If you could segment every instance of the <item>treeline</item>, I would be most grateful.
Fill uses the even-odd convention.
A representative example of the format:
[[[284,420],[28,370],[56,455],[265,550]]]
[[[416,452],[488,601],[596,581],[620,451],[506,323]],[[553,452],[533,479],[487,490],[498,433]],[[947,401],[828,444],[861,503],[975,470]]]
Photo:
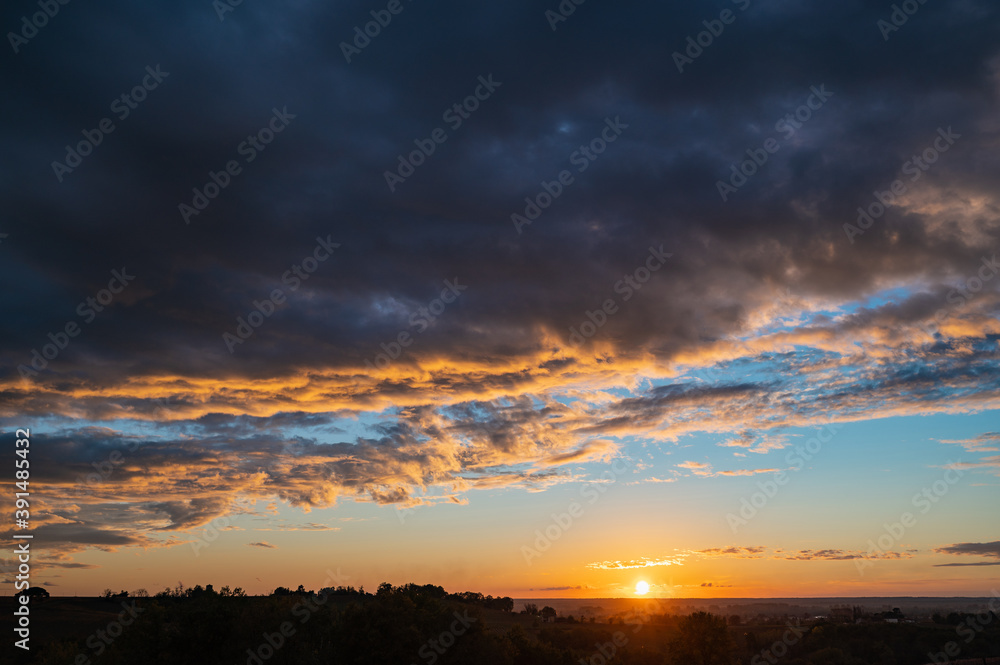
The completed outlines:
[[[686,616],[648,614],[608,623],[554,622],[542,618],[543,611],[512,614],[513,600],[469,592],[449,593],[437,585],[381,585],[374,594],[348,587],[330,587],[316,591],[280,587],[268,596],[246,597],[229,590],[225,595],[212,587],[174,588],[167,593],[121,601],[138,607],[137,618],[106,643],[87,635],[48,642],[35,653],[35,662],[50,665],[73,663],[104,665],[214,663],[260,665],[404,664],[551,665],[759,665],[779,662],[783,665],[923,665],[931,654],[957,649],[957,658],[1000,657],[1000,623],[995,614],[957,615],[958,624],[792,624],[777,627],[736,625],[728,618],[700,612]]]
[[[364,664],[435,662],[439,665],[475,662],[479,665],[511,665],[517,652],[508,638],[488,633],[482,614],[487,608],[509,612],[513,605],[512,599],[491,597],[471,592],[448,594],[441,586],[409,584],[397,587],[382,583],[374,594],[339,586],[315,591],[279,587],[270,596],[238,596],[216,592],[212,586],[185,588],[181,585],[151,597],[111,594],[107,597],[138,607],[137,619],[108,641],[106,627],[74,639],[49,640],[34,652],[33,662],[49,665],[84,663],[91,665],[133,665],[137,663],[203,664],[214,663],[262,665],[355,663]]]
[[[476,592],[462,592],[454,594],[446,594],[443,598],[460,602],[470,604],[489,609],[511,612],[514,606],[514,602],[512,598],[508,597],[494,597],[490,595],[486,595]]]
[[[435,585],[418,585],[412,583],[395,587],[388,583],[382,583],[378,588],[375,596],[396,594],[405,596],[415,599],[423,597],[441,600],[459,602],[487,609],[511,612],[515,603],[511,597],[495,597],[477,592],[468,591],[456,593],[448,593],[443,587]],[[365,592],[363,586],[356,590],[350,586],[345,587],[341,586],[325,588],[317,592],[305,590],[301,584],[295,592],[283,587],[279,587],[271,594],[275,596],[302,595],[345,596],[368,597],[372,595]]]
[[[179,599],[186,598],[199,598],[205,596],[217,595],[221,597],[247,597],[246,592],[240,587],[232,589],[228,586],[224,586],[217,593],[211,583],[203,588],[200,584],[186,589],[182,583],[173,588],[168,587],[153,596],[159,599],[175,598]],[[109,588],[101,594],[101,598],[116,600],[132,598],[136,599],[149,598],[150,596],[146,589],[142,588],[130,592],[123,590],[116,593]]]
[[[448,593],[441,586],[408,584],[396,587],[384,582],[378,589],[378,593],[396,593],[412,597],[421,596],[464,603],[488,609],[509,612],[513,610],[514,602],[512,598],[487,595],[477,592],[468,591],[456,593]],[[216,592],[212,584],[185,588],[181,582],[174,588],[168,587],[152,596],[159,599],[176,598],[198,598],[215,595],[222,597],[247,597],[246,593],[240,586],[233,589],[226,585]],[[372,597],[371,593],[366,593],[363,586],[356,590],[353,586],[324,587],[318,591],[304,589],[304,585],[299,585],[296,591],[286,587],[277,587],[270,595],[275,597],[296,596],[339,596],[361,598]],[[149,594],[144,588],[130,592],[123,590],[117,593],[106,588],[100,597],[105,599],[150,598]],[[537,606],[524,606],[533,609],[532,614],[538,614]],[[546,606],[549,611],[555,616],[555,611]],[[43,589],[37,589],[47,594]]]

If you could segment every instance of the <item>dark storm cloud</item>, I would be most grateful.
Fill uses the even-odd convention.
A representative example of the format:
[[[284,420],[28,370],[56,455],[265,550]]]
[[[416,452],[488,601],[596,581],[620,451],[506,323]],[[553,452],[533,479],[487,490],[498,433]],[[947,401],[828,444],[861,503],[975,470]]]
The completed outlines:
[[[666,356],[739,329],[752,309],[792,272],[800,294],[857,295],[883,279],[960,274],[997,241],[995,209],[930,237],[923,212],[894,210],[851,246],[842,229],[877,188],[886,189],[910,155],[928,145],[939,126],[951,126],[963,137],[921,183],[966,198],[988,193],[996,176],[994,106],[996,91],[996,8],[984,1],[928,4],[885,43],[875,24],[891,10],[877,3],[830,3],[806,9],[756,1],[681,75],[670,56],[721,9],[711,2],[641,6],[584,5],[553,33],[543,15],[545,4],[521,2],[486,8],[455,3],[411,4],[348,65],[339,46],[375,7],[364,3],[240,6],[221,21],[204,1],[161,7],[68,5],[16,55],[8,52],[5,192],[9,203],[4,269],[8,303],[20,318],[1,337],[7,375],[76,314],[77,305],[103,288],[109,270],[126,266],[137,280],[51,364],[63,376],[78,369],[102,384],[122,374],[263,377],[310,365],[355,366],[406,327],[409,314],[435,297],[441,280],[457,276],[471,285],[468,294],[400,362],[439,352],[517,356],[536,351],[538,326],[562,332],[641,262],[647,245],[664,243],[676,256],[651,285],[604,329],[622,346],[645,345]],[[834,96],[726,205],[719,200],[714,182],[775,132],[774,123],[804,102],[812,85],[825,84]],[[569,164],[570,154],[599,134],[605,117],[619,117],[629,129],[519,238],[508,217]],[[473,92],[478,76],[493,74],[503,85],[392,195],[382,173],[442,123],[441,111]],[[279,308],[232,357],[220,340],[304,258],[329,233],[342,247]],[[276,106],[297,117],[186,227],[176,209],[237,153],[237,144],[266,124]],[[49,164],[110,112],[109,103],[141,81],[147,64],[170,73],[71,174],[58,183]],[[2,24],[14,27],[33,4],[5,8]]]
[[[261,417],[241,416],[234,417],[217,413],[204,415],[190,424],[187,430],[203,436],[213,434],[219,435],[246,436],[261,432],[272,432],[297,428],[306,428],[334,433],[343,432],[341,428],[332,425],[337,414],[279,413],[265,418]]]

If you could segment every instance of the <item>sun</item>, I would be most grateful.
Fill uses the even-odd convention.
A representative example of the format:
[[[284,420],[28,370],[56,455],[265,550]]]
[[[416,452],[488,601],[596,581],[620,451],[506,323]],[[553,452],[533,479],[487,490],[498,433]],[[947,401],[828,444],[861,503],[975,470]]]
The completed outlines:
[[[649,584],[644,581],[640,581],[636,584],[635,591],[635,595],[644,595],[648,593],[650,589]]]

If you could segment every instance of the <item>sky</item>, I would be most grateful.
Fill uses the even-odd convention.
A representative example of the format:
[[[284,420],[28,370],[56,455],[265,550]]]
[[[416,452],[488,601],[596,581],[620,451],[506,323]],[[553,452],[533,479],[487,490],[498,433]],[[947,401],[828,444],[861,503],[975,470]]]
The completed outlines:
[[[1000,234],[1000,9],[989,0],[805,3],[769,0],[611,4],[604,2],[241,2],[199,0],[156,5],[112,1],[101,5],[13,2],[0,9],[4,32],[0,264],[5,323],[0,329],[0,426],[9,460],[30,460],[30,521],[17,528],[12,495],[5,492],[3,537],[32,533],[32,582],[59,596],[213,583],[265,594],[277,587],[425,583],[512,597],[631,597],[640,581],[661,597],[988,596],[1000,588],[1000,268],[996,256]],[[12,590],[15,561],[3,558],[3,587]]]

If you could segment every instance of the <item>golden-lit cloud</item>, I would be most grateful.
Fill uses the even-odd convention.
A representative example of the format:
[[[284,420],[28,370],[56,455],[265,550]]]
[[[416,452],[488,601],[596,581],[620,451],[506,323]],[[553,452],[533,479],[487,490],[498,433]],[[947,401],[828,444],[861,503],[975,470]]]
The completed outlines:
[[[667,566],[679,566],[684,564],[687,554],[679,554],[671,557],[650,559],[645,557],[637,559],[620,561],[608,561],[596,562],[587,564],[587,568],[602,570],[619,570],[634,569]]]

